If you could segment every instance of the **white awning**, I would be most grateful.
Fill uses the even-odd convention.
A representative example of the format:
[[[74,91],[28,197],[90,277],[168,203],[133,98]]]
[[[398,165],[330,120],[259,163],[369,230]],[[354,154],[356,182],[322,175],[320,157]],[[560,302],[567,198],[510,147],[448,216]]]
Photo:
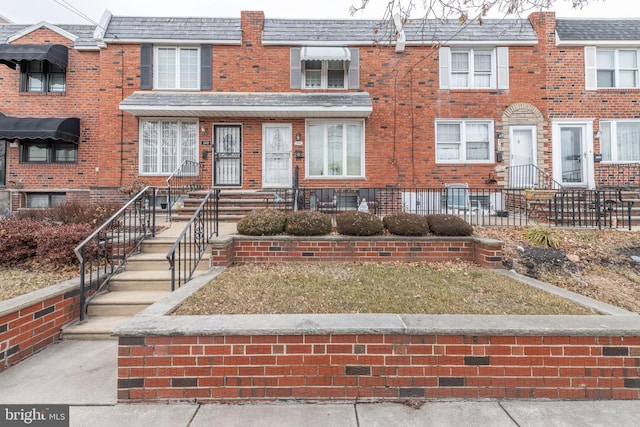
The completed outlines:
[[[344,47],[333,47],[311,46],[306,46],[301,49],[301,61],[310,60],[326,60],[351,61],[351,53],[349,49]]]

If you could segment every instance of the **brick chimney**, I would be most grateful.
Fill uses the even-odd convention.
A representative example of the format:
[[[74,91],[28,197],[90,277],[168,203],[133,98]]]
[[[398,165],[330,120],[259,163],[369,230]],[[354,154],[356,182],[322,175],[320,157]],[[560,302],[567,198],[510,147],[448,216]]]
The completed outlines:
[[[264,12],[260,11],[242,11],[241,14],[242,41],[244,46],[257,46],[261,45],[262,35],[264,24]]]

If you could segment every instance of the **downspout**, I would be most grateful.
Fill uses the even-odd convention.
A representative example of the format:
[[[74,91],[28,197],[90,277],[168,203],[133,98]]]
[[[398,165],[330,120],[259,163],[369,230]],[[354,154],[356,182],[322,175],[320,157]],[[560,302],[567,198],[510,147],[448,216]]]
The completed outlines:
[[[122,187],[123,185],[124,154],[124,113],[122,110],[120,113],[120,171],[119,186]],[[121,52],[122,57],[121,62],[121,103],[124,99],[124,79],[125,57],[125,52],[123,48]]]

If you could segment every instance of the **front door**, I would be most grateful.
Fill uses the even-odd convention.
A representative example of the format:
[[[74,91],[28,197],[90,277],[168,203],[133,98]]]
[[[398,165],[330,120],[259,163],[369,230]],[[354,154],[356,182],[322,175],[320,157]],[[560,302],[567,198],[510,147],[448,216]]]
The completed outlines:
[[[263,124],[263,188],[286,188],[291,187],[292,177],[291,150],[292,132],[291,125],[287,124]]]
[[[510,186],[513,188],[533,188],[537,183],[537,173],[535,166],[537,165],[536,152],[536,126],[515,126],[511,127],[510,144]]]
[[[593,160],[589,155],[592,150],[593,140],[588,138],[588,131],[589,125],[585,123],[560,123],[554,124],[553,133],[554,179],[564,186],[571,187],[592,187],[593,183],[593,178],[592,174],[593,166]]]
[[[240,125],[214,125],[214,137],[213,148],[214,152],[213,167],[214,178],[213,179],[214,186],[242,186],[242,134]]]

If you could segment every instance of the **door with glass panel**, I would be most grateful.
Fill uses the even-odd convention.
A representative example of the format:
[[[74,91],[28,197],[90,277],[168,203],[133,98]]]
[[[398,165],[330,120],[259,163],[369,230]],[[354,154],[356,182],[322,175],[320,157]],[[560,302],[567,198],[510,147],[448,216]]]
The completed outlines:
[[[582,186],[587,184],[587,153],[585,139],[585,126],[581,125],[559,125],[560,151],[558,154],[560,155],[560,183],[569,186]]]
[[[291,150],[292,132],[291,125],[287,124],[263,124],[263,188],[283,188],[291,186],[292,177]]]
[[[240,125],[214,125],[214,141],[213,145],[214,153],[214,163],[213,167],[214,177],[214,186],[242,186],[242,130]]]
[[[536,126],[513,126],[510,130],[510,186],[513,188],[532,188],[537,184],[536,157],[536,146],[535,144]]]

